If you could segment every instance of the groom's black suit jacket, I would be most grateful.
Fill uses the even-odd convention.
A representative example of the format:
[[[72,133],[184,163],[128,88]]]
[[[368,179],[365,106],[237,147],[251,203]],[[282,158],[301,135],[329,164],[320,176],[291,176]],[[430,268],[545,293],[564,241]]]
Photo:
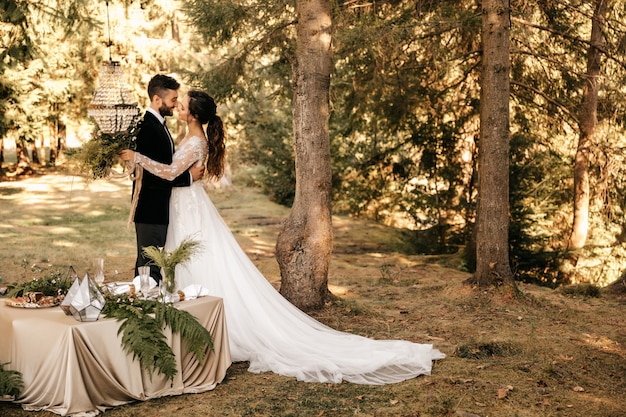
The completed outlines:
[[[169,203],[172,187],[179,186],[187,186],[191,184],[191,177],[188,171],[183,172],[180,176],[172,181],[163,180],[144,169],[141,187],[134,216],[134,223],[161,224],[169,224]],[[170,139],[165,128],[152,113],[146,112],[136,139],[136,151],[158,162],[171,164],[173,155],[173,143]]]

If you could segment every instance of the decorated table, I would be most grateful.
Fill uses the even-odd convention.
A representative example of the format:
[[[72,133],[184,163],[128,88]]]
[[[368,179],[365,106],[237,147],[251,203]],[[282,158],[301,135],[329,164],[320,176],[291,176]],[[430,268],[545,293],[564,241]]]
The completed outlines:
[[[92,416],[108,408],[139,400],[145,400],[158,397],[208,391],[222,381],[231,362],[222,298],[206,296],[174,304],[178,309],[188,311],[212,334],[213,350],[208,352],[202,362],[188,352],[180,335],[165,328],[164,333],[175,357],[177,371],[172,380],[157,372],[151,374],[142,368],[137,360],[123,349],[119,332],[120,323],[114,319],[100,317],[97,321],[81,322],[66,314],[58,307],[29,309],[15,307],[0,303],[0,363],[9,363],[5,368],[21,372],[24,383],[24,389],[17,401],[25,410],[45,410],[66,416]]]

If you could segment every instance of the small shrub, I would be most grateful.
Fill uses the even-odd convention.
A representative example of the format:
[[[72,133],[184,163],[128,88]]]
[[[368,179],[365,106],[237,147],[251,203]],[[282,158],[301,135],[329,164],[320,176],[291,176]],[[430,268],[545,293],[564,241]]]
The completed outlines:
[[[509,344],[501,342],[489,342],[481,344],[473,343],[463,344],[458,347],[455,352],[457,357],[469,359],[479,359],[500,356],[500,357],[513,355],[515,353],[515,349]]]
[[[581,284],[579,285],[572,285],[563,287],[562,292],[564,294],[576,296],[591,297],[596,298],[600,297],[600,287],[590,284]]]
[[[24,386],[21,373],[17,371],[4,369],[4,367],[7,363],[3,364],[0,364],[0,397],[7,396],[18,398]]]

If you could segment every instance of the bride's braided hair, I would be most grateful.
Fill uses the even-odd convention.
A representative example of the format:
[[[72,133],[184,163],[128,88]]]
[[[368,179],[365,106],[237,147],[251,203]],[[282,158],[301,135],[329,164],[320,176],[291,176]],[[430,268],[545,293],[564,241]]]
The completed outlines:
[[[187,93],[189,97],[189,112],[194,117],[203,125],[207,124],[206,133],[208,145],[208,157],[206,163],[206,172],[209,178],[215,180],[220,179],[224,172],[225,146],[224,140],[225,138],[222,120],[216,113],[217,107],[213,98],[203,91],[196,90],[192,90]]]

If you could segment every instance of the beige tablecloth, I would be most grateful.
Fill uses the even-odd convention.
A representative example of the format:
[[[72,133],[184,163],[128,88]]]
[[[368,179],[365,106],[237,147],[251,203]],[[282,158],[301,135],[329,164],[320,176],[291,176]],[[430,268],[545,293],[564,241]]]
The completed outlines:
[[[7,306],[0,298],[0,363],[11,362],[6,368],[21,372],[25,386],[20,398],[16,401],[26,410],[47,410],[65,416],[91,416],[111,407],[135,401],[170,395],[201,392],[213,389],[224,378],[231,359],[222,299],[214,297],[204,297],[179,303],[178,308],[189,311],[212,333],[215,351],[208,354],[202,365],[184,347],[179,335],[166,331],[168,341],[176,356],[178,372],[172,383],[159,373],[150,374],[142,370],[138,362],[122,350],[121,335],[116,335],[120,324],[116,320],[100,318],[97,322],[78,322],[71,316],[66,316],[59,307],[40,309],[24,309]]]

